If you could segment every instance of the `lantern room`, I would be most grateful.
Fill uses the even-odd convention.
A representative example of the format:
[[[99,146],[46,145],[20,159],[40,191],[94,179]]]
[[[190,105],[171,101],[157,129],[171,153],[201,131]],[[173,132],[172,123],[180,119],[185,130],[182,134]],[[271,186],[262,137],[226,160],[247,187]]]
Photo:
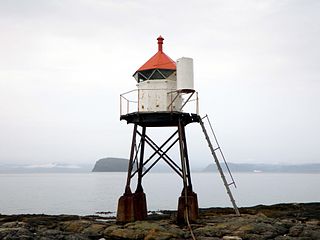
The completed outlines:
[[[161,36],[157,37],[158,43],[158,52],[153,56],[136,71],[133,76],[137,81],[138,83],[143,82],[149,80],[162,80],[169,79],[173,81],[176,81],[176,63],[169,57],[163,52],[163,42],[164,38]]]

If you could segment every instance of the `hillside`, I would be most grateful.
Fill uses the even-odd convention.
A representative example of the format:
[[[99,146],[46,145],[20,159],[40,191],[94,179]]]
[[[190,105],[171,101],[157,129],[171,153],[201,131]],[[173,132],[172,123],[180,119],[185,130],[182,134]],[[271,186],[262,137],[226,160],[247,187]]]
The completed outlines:
[[[92,170],[92,172],[127,172],[128,168],[128,159],[118,158],[113,158],[109,157],[107,158],[103,158],[99,160],[95,163],[94,167]]]

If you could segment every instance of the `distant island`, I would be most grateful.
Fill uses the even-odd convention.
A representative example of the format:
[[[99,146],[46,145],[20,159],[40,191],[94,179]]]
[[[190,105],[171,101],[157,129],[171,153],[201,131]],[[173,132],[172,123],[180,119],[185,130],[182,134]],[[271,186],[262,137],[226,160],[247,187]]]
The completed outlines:
[[[92,164],[85,164],[81,163],[77,164],[60,163],[54,162],[49,163],[25,164],[0,164],[0,174],[3,173],[77,173],[100,172],[127,172],[128,168],[128,159],[120,158],[107,157],[95,161],[94,168]],[[232,172],[263,173],[320,173],[320,163],[306,164],[265,164],[243,163],[228,163],[229,167]],[[217,168],[214,162],[204,167],[199,165],[190,167],[192,172],[217,172]],[[160,173],[170,173],[174,171],[166,164],[162,162],[157,164],[152,168],[151,172]],[[222,168],[226,170],[225,164],[221,163]]]
[[[228,163],[229,169],[230,167],[231,172],[253,172],[257,173],[261,172],[268,173],[320,173],[320,165],[319,163],[309,164],[289,165],[281,164],[260,164],[238,163]],[[217,169],[216,164],[210,164],[202,171],[204,172],[208,172],[217,171]],[[224,171],[226,170],[226,167],[224,163],[220,163]]]
[[[233,172],[262,173],[320,173],[320,163],[308,164],[293,165],[279,164],[261,164],[239,163],[227,163],[232,173]],[[128,168],[128,159],[107,157],[108,158],[103,158],[97,161],[94,166],[91,172],[127,172]],[[216,172],[217,170],[216,164],[212,163],[203,169],[195,172]],[[165,165],[155,166],[154,172],[172,172],[170,168]],[[227,171],[226,167],[224,163],[220,163],[224,171]]]
[[[106,157],[108,158],[103,158],[97,161],[94,166],[92,170],[92,172],[127,172],[128,168],[128,159],[120,158],[116,158]]]

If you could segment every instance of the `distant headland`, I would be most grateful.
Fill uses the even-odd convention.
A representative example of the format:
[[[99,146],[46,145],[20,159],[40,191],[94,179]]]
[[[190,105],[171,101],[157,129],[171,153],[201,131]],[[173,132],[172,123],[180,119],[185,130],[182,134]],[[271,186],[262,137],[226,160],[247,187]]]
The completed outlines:
[[[308,164],[293,165],[279,164],[260,164],[238,163],[228,163],[229,168],[233,172],[258,173],[320,173],[320,163]],[[128,166],[128,159],[107,157],[108,158],[103,158],[97,161],[94,166],[92,172],[127,172]],[[216,172],[218,167],[213,163],[204,168],[198,168],[197,172]],[[165,168],[164,164],[159,166],[155,166],[154,172],[171,172],[171,168]],[[224,163],[220,163],[224,171],[227,171],[226,167]]]
[[[120,158],[116,158],[106,157],[108,158],[103,158],[98,160],[95,164],[92,170],[92,172],[127,172],[128,166],[128,159]]]

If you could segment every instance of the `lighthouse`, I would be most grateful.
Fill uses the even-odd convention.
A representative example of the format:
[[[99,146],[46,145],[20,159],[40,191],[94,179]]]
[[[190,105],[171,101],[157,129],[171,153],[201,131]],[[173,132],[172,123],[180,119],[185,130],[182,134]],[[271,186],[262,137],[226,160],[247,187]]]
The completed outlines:
[[[177,202],[178,207],[177,220],[181,222],[186,218],[191,221],[195,220],[198,216],[198,202],[197,195],[193,189],[185,129],[188,124],[201,121],[201,119],[198,114],[198,93],[194,90],[193,59],[185,57],[179,58],[176,62],[164,53],[164,38],[160,35],[157,39],[157,52],[136,71],[133,76],[137,83],[138,88],[120,95],[120,119],[125,121],[129,124],[133,124],[133,129],[126,184],[124,194],[120,197],[118,202],[117,217],[117,222],[126,222],[145,219],[147,216],[147,198],[143,188],[143,178],[158,162],[163,161],[177,174],[181,177],[182,188],[180,197]],[[159,127],[172,129],[171,136],[159,145],[157,137],[153,138],[147,134],[150,128],[161,128]],[[169,151],[174,145],[178,145],[179,156],[178,160],[169,156]],[[145,150],[148,146],[154,153],[147,155]],[[136,177],[136,186],[131,186],[131,180]],[[165,189],[158,189],[164,193],[165,195]],[[134,96],[132,100],[129,96]]]

